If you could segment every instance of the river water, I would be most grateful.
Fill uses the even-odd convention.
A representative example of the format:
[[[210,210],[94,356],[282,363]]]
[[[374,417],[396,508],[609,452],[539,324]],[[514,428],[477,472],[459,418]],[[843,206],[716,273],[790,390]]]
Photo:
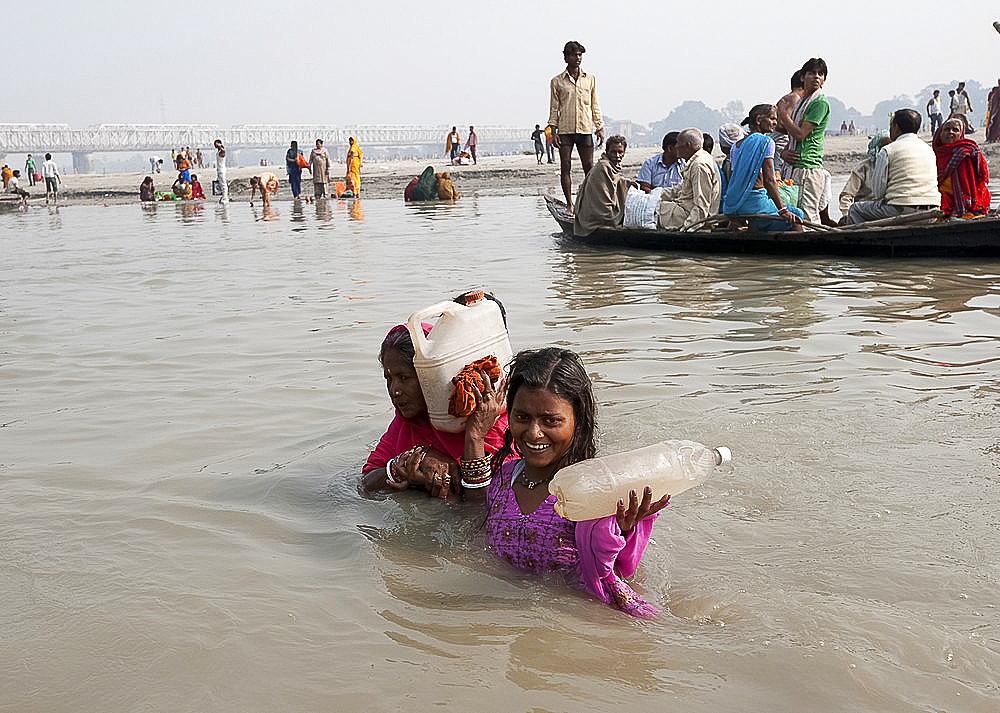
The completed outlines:
[[[700,711],[996,711],[1000,706],[1000,434],[1000,261],[901,261],[690,256],[580,247],[562,240],[538,197],[482,196],[430,207],[385,200],[301,206],[278,202],[269,215],[243,204],[35,207],[0,219],[0,710],[60,712],[351,710],[603,711],[613,708]],[[673,436],[732,447],[735,466],[677,498],[658,521],[634,586],[665,612],[653,621],[632,620],[562,582],[515,573],[485,552],[479,511],[414,495],[365,500],[355,488],[361,464],[392,416],[375,352],[385,332],[413,311],[476,286],[494,291],[507,308],[513,347],[561,344],[580,351],[596,384],[602,451],[613,452]]]

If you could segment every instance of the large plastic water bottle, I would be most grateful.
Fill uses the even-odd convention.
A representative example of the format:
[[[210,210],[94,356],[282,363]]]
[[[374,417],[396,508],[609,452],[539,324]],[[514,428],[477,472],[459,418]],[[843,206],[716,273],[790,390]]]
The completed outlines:
[[[413,313],[408,320],[408,330],[414,345],[415,354],[413,362],[428,410],[429,419],[434,427],[448,432],[461,432],[464,428],[466,419],[453,417],[448,412],[448,402],[453,389],[452,379],[467,365],[489,355],[495,356],[502,367],[506,367],[513,356],[502,314],[496,302],[485,299],[482,291],[467,294],[465,306],[451,301],[438,303]],[[421,323],[439,315],[429,334],[424,335]]]
[[[619,499],[628,504],[630,491],[634,489],[641,499],[645,486],[651,486],[654,502],[668,492],[672,497],[705,481],[716,466],[731,462],[732,456],[727,447],[711,448],[689,440],[668,440],[663,442],[634,450],[579,462],[559,470],[552,479],[548,490],[558,498],[554,508],[560,516],[575,521],[595,519],[616,514]]]

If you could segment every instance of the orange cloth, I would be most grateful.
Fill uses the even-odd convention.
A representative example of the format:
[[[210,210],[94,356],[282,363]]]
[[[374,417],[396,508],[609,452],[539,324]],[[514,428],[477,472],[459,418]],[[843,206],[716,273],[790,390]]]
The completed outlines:
[[[485,387],[480,371],[485,373],[494,385],[502,373],[499,363],[495,356],[489,355],[473,362],[463,368],[453,380],[454,388],[449,401],[448,414],[455,417],[463,417],[471,415],[476,407],[475,394],[472,387],[474,386],[481,392]]]
[[[259,175],[261,190],[265,190],[277,196],[279,186],[277,177],[272,173],[266,172]]]

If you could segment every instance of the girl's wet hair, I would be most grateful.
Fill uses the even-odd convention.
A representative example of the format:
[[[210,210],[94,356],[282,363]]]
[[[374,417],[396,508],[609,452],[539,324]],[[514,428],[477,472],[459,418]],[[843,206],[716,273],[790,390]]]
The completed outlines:
[[[575,425],[573,437],[565,465],[596,457],[596,408],[591,381],[580,358],[575,352],[557,347],[548,347],[537,350],[526,350],[518,353],[511,361],[508,372],[507,401],[507,412],[511,413],[517,392],[522,388],[547,391],[567,400],[573,408]],[[504,437],[504,446],[493,456],[492,465],[495,474],[509,454],[517,452],[509,428]]]

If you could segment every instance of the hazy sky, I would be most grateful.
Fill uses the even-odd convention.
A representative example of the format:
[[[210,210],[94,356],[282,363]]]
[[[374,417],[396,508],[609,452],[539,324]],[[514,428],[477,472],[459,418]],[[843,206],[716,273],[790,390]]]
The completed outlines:
[[[964,78],[992,86],[1000,75],[1000,37],[990,23],[1000,17],[1000,5],[985,2],[963,3],[952,23],[942,11],[947,4],[918,0],[902,3],[846,1],[796,4],[806,8],[793,18],[784,18],[792,2],[717,0],[709,3],[556,1],[484,0],[444,3],[391,0],[345,3],[293,0],[172,0],[168,2],[48,0],[39,3],[17,1],[4,8],[6,46],[0,122],[58,122],[79,128],[98,123],[209,123],[225,127],[246,123],[533,125],[548,117],[548,80],[563,68],[560,49],[569,38],[585,44],[584,69],[595,74],[605,115],[647,123],[664,118],[680,101],[698,99],[715,109],[736,98],[748,105],[777,99],[785,92],[789,75],[809,56],[823,56],[830,66],[826,92],[867,114],[879,100]]]

